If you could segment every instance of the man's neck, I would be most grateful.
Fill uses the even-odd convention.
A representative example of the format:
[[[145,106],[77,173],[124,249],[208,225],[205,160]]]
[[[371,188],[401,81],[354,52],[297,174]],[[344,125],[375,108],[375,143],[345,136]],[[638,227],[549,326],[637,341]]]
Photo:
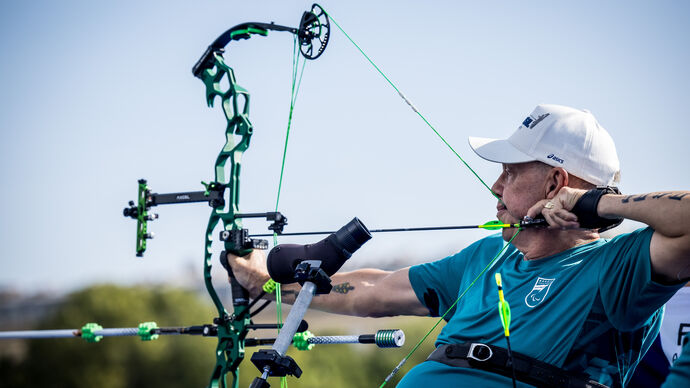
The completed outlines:
[[[514,246],[523,253],[525,260],[536,260],[554,255],[577,246],[589,243],[598,239],[600,234],[587,230],[545,230],[531,229],[533,230],[524,231],[513,242]]]

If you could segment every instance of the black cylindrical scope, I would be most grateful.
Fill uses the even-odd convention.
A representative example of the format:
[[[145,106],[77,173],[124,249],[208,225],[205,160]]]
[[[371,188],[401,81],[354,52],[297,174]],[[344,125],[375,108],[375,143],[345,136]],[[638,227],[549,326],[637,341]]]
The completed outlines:
[[[372,237],[369,231],[357,217],[344,226],[324,239],[314,244],[301,245],[297,244],[280,244],[273,248],[268,255],[267,264],[269,274],[274,281],[283,284],[295,283],[294,272],[297,265],[304,260],[320,260],[322,269],[330,276],[337,272],[347,259],[367,241]]]

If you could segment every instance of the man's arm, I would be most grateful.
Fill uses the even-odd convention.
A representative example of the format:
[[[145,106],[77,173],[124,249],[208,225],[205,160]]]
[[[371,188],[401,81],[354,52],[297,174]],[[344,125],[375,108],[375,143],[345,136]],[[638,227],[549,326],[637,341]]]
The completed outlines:
[[[622,217],[642,222],[652,227],[655,231],[651,239],[650,248],[651,263],[653,272],[667,282],[675,283],[690,278],[690,192],[684,191],[674,191],[670,192],[659,192],[637,195],[606,195],[600,200],[597,211],[601,217]]]
[[[366,317],[375,317],[401,315],[416,315],[425,316],[429,314],[428,310],[417,298],[412,288],[408,275],[409,267],[395,271],[386,271],[375,269],[362,269],[346,273],[338,273],[331,276],[333,290],[328,294],[315,296],[312,302],[311,307],[327,312]],[[266,269],[266,261],[264,253],[259,250],[254,250],[249,256],[239,257],[228,254],[228,260],[238,281],[249,290],[251,296],[257,296],[261,291],[261,287],[270,277]],[[283,303],[293,304],[302,286],[296,283],[287,285],[281,287]]]
[[[690,191],[668,191],[634,195],[620,195],[608,194],[603,196],[598,203],[597,211],[600,216],[607,218],[621,217],[638,221],[649,225],[654,231],[650,245],[650,252],[652,269],[655,275],[664,282],[675,283],[690,278]],[[563,187],[553,199],[540,201],[528,210],[528,216],[534,217],[541,212],[551,225],[564,227],[577,226],[577,217],[570,212],[578,199],[587,191],[568,187]],[[554,203],[554,208],[548,209],[543,207],[548,202]]]

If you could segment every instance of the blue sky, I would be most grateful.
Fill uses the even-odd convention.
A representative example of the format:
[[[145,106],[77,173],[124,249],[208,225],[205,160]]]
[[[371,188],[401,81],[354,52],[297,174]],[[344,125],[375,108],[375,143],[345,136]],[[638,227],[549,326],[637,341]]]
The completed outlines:
[[[156,193],[201,190],[200,181],[212,178],[214,160],[222,144],[225,124],[220,110],[205,107],[203,84],[191,75],[191,67],[212,40],[232,25],[250,21],[295,25],[311,3],[296,1],[230,2],[171,2],[8,1],[0,3],[0,174],[3,184],[0,193],[0,288],[66,290],[101,281],[129,284],[144,281],[196,282],[202,265],[203,235],[210,208],[201,203],[157,208],[161,218],[150,225],[156,235],[144,259],[134,257],[135,223],[120,214],[129,199],[135,199],[137,178],[147,178]],[[686,117],[690,99],[690,25],[690,5],[686,2],[496,2],[410,2],[380,3],[355,1],[321,3],[490,185],[500,168],[475,156],[467,145],[467,136],[508,136],[538,103],[557,103],[591,110],[614,138],[622,165],[621,189],[627,193],[687,188],[689,180],[685,152],[690,139]],[[337,228],[356,215],[370,228],[483,223],[495,217],[495,200],[355,50],[342,34],[334,29],[325,55],[307,65],[294,116],[280,210],[289,218],[288,231]],[[225,56],[241,85],[251,92],[251,118],[256,133],[243,160],[241,205],[243,212],[266,211],[274,207],[290,94],[292,36],[274,31],[267,36],[231,44]],[[487,232],[457,232],[376,235],[347,265],[385,267],[433,260],[458,250]],[[265,222],[245,222],[252,231],[264,231]],[[284,239],[288,242],[311,242],[316,238]]]

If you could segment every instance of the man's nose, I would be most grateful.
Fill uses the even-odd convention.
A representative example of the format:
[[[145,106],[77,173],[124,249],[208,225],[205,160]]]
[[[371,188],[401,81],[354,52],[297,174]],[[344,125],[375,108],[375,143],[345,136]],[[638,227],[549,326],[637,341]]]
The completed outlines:
[[[501,182],[501,177],[499,177],[493,184],[491,187],[491,189],[496,196],[500,197],[502,196],[502,192],[503,186]]]

